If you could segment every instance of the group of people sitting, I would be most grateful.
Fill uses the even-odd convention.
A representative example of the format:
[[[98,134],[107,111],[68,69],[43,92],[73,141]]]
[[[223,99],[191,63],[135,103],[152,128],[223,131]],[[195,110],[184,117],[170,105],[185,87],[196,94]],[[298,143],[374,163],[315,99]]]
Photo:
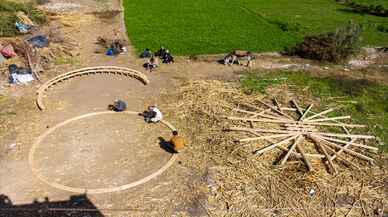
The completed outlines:
[[[138,114],[144,118],[145,122],[150,123],[156,123],[160,122],[163,118],[162,112],[158,109],[156,105],[151,105],[153,106],[148,106],[147,110]],[[167,148],[174,152],[174,153],[178,153],[182,150],[185,145],[185,140],[183,137],[179,136],[177,131],[175,130],[171,133],[173,134],[172,138],[171,138]],[[116,112],[122,112],[126,110],[127,108],[127,104],[122,100],[115,100],[113,104],[108,106],[109,110],[112,110]]]
[[[141,53],[140,57],[143,58],[149,58],[145,64],[144,63],[144,67],[151,71],[158,67],[159,65],[159,59],[164,63],[169,64],[174,62],[174,58],[171,54],[169,50],[164,48],[165,47],[161,47],[155,54],[148,48],[147,48]]]

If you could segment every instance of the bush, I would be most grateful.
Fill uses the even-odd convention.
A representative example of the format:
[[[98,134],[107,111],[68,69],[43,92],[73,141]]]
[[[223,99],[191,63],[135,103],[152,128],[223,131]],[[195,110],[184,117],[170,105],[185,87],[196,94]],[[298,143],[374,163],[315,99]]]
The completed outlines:
[[[290,49],[286,49],[286,53],[290,55],[296,55],[304,58],[337,63],[341,62],[347,59],[352,55],[358,52],[361,39],[362,30],[360,25],[351,23],[341,28],[339,28],[334,32],[322,34],[315,36],[309,36],[305,37],[303,42]]]
[[[41,24],[46,22],[46,17],[44,13],[40,10],[34,7],[34,3],[17,3],[5,0],[0,0],[0,37],[7,37],[14,36],[18,34],[18,32],[15,26],[15,22],[17,21],[16,12],[23,11],[31,20],[37,24]]]
[[[377,30],[381,32],[388,33],[388,26],[380,25],[378,25],[377,28]]]
[[[351,2],[345,2],[344,4],[348,7],[349,7],[352,12],[360,13],[363,14],[367,14],[384,17],[388,17],[388,9],[386,8],[382,5],[372,5],[360,4],[353,1],[349,1]]]

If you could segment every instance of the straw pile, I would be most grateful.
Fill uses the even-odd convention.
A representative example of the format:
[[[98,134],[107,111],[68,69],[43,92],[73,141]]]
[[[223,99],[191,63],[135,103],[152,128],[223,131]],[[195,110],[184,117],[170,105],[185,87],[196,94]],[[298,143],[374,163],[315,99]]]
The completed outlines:
[[[195,81],[186,83],[170,104],[170,115],[174,118],[178,118],[185,126],[180,126],[189,137],[190,144],[184,154],[184,159],[189,165],[202,171],[204,184],[208,186],[206,208],[211,216],[346,216],[382,216],[384,211],[384,205],[388,204],[388,170],[383,166],[388,164],[388,157],[381,155],[375,157],[378,165],[372,168],[365,164],[360,164],[360,170],[354,170],[344,167],[340,168],[338,175],[334,176],[328,173],[324,166],[314,165],[317,169],[313,172],[307,173],[302,161],[291,161],[284,167],[277,167],[272,164],[282,152],[278,150],[259,156],[252,154],[253,147],[233,142],[238,136],[233,132],[223,131],[233,124],[223,117],[232,115],[231,109],[241,104],[255,104],[255,100],[264,98],[264,95],[255,94],[247,95],[234,83],[229,83],[218,81]],[[263,129],[267,126],[259,126]]]

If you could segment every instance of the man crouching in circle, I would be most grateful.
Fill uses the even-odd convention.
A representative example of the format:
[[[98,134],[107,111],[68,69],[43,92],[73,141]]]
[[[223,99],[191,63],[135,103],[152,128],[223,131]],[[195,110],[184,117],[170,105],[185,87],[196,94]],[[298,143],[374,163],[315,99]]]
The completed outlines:
[[[148,123],[156,123],[162,120],[163,116],[160,110],[155,106],[149,106],[147,110],[140,114],[139,115],[143,116],[145,121]]]

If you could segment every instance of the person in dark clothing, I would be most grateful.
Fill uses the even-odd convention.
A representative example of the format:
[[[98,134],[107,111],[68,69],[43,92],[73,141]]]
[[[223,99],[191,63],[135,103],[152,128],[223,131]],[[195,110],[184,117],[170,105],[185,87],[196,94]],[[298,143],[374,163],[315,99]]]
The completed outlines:
[[[127,105],[124,101],[120,100],[115,100],[113,104],[111,105],[109,105],[109,109],[114,111],[117,112],[121,112],[126,110],[127,106]]]
[[[140,54],[140,58],[148,58],[152,57],[152,53],[149,48],[147,48]]]
[[[162,57],[163,63],[170,64],[168,63],[172,63],[174,62],[174,58],[173,57],[170,53],[169,50],[166,50],[166,51]]]
[[[162,58],[165,54],[167,50],[162,46],[159,50],[159,52],[158,50],[155,54],[155,56],[158,56]]]

